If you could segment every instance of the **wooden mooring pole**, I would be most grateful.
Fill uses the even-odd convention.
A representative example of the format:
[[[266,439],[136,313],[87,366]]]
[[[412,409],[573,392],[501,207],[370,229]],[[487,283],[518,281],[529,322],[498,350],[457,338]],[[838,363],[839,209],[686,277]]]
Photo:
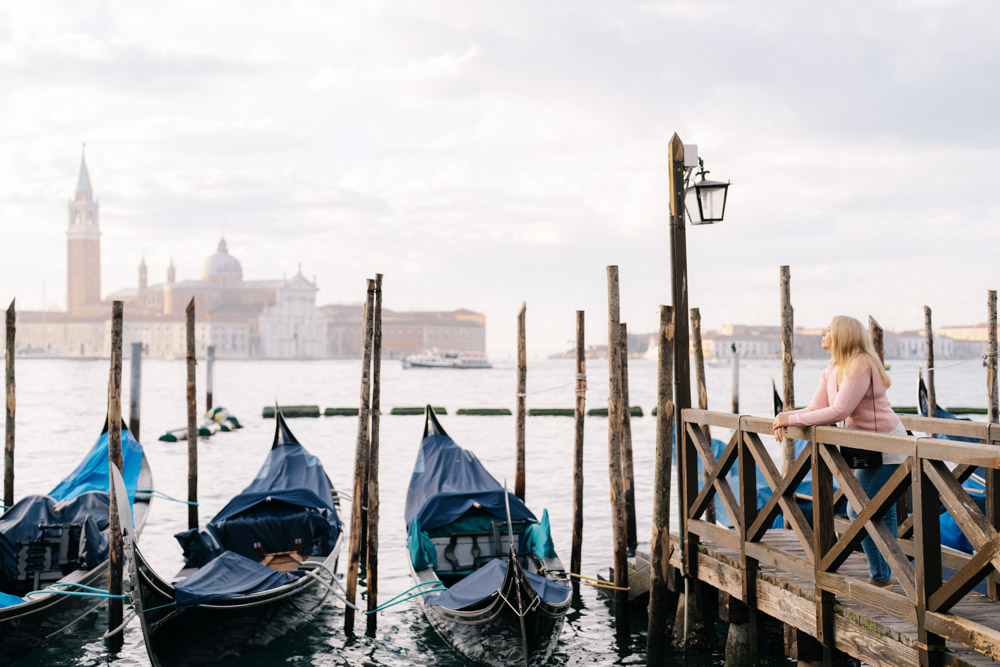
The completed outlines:
[[[932,312],[929,306],[924,305],[926,359],[927,365],[926,382],[928,398],[928,412],[926,416],[931,417],[937,417],[936,411],[937,407],[934,377],[934,357],[932,319]],[[932,438],[934,434],[929,434]]]
[[[732,342],[731,347],[732,358],[731,361],[731,411],[735,414],[739,414],[740,409],[739,386],[740,354],[736,344]]]
[[[193,297],[186,308],[186,350],[187,386],[187,427],[188,461],[188,529],[198,529],[198,496],[197,492],[198,482],[198,433],[196,397],[196,353],[195,330],[195,301]]]
[[[657,409],[653,505],[653,517],[651,539],[650,585],[648,615],[647,650],[647,667],[660,667],[664,665],[669,642],[667,631],[667,621],[669,613],[668,564],[671,551],[669,519],[673,446],[673,427],[674,411],[672,387],[674,331],[673,307],[661,305],[658,342]]]
[[[205,408],[206,414],[212,410],[213,406],[214,369],[215,357],[215,345],[208,345],[206,352],[206,403]]]
[[[571,572],[580,574],[582,566],[583,511],[583,486],[584,482],[583,471],[583,453],[586,398],[585,320],[584,311],[576,311],[576,389],[574,419],[574,474],[572,547],[570,565]],[[579,590],[579,579],[573,578],[574,588]]]
[[[988,405],[987,422],[994,423],[998,422],[998,385],[997,370],[998,366],[997,353],[997,292],[989,289],[987,300],[987,352],[985,360],[987,371],[987,389]],[[988,467],[984,468],[985,476],[986,510],[987,520],[994,529],[1000,530],[1000,471]],[[987,582],[987,596],[994,601],[1000,598],[1000,588],[993,577],[988,577]]]
[[[132,342],[130,360],[130,387],[129,418],[128,427],[134,438],[141,442],[140,434],[141,422],[141,382],[143,345],[142,341]]]
[[[526,303],[523,301],[517,317],[518,353],[516,412],[516,454],[515,495],[524,502],[525,496],[525,424],[526,402]]]
[[[628,600],[628,573],[626,527],[624,495],[621,460],[622,419],[623,401],[621,394],[621,358],[619,353],[621,330],[619,319],[620,315],[618,266],[608,266],[609,337],[608,342],[609,374],[608,425],[610,499],[612,510],[613,555],[614,607],[617,634],[620,646],[627,642],[630,634]]]
[[[15,437],[15,354],[16,350],[15,343],[16,320],[15,301],[13,299],[6,313],[5,381],[6,409],[5,430],[4,465],[4,497],[3,504],[6,509],[14,505],[14,471]]]
[[[108,437],[109,465],[122,471],[122,432],[121,393],[123,330],[123,301],[114,301],[112,307],[111,350],[108,396]],[[123,556],[124,544],[117,510],[115,486],[111,483],[109,515],[110,521],[109,534],[110,546],[109,553],[108,592],[110,596],[121,596],[123,588]],[[119,597],[108,597],[108,645],[112,653],[119,651],[123,645],[123,600]]]
[[[367,484],[367,463],[369,451],[370,391],[372,351],[372,337],[375,281],[368,278],[363,324],[363,364],[361,380],[359,418],[357,429],[352,504],[352,512],[346,584],[346,599],[351,605],[355,604],[360,561],[362,524],[366,523],[364,497]],[[350,606],[345,606],[345,635],[354,636],[354,609]]]
[[[625,506],[627,555],[634,556],[637,545],[637,537],[634,472],[629,394],[628,365],[628,338],[627,327],[626,323],[621,323],[621,332],[619,353],[620,357],[622,413],[621,412],[622,428],[621,446],[623,486]]]
[[[780,287],[782,354],[783,401],[786,410],[793,410],[795,405],[794,378],[794,346],[793,341],[794,319],[790,288],[790,268],[787,264],[780,267]],[[782,474],[786,475],[795,461],[795,448],[794,439],[786,435],[782,444]]]
[[[691,330],[691,341],[694,355],[695,373],[699,409],[708,410],[707,390],[704,355],[701,331],[701,317],[699,308],[690,308]],[[708,507],[705,512],[705,520],[710,523],[715,523],[716,517],[714,501]],[[710,475],[711,471],[703,468],[703,473],[706,480]],[[711,438],[710,428],[706,427],[705,432],[706,437]],[[734,398],[737,392],[734,388]]]
[[[368,505],[366,553],[366,580],[368,609],[366,635],[375,638],[377,614],[373,612],[378,606],[378,592],[379,502],[379,467],[380,389],[380,371],[382,336],[382,274],[376,274],[375,283],[375,297],[373,321],[372,348],[373,361],[372,368],[371,438],[368,465]]]

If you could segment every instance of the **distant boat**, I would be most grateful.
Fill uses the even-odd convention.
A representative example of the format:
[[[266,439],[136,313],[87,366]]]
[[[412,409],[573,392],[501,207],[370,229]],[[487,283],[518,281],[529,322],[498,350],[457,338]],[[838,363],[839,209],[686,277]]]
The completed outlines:
[[[402,359],[403,368],[446,368],[469,369],[487,369],[492,367],[485,355],[470,353],[448,352],[421,352],[423,353],[407,356]]]

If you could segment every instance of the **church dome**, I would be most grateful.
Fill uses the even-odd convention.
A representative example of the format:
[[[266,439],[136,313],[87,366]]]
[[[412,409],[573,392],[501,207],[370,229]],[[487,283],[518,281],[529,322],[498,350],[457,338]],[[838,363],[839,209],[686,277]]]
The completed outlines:
[[[202,269],[202,280],[226,284],[242,280],[242,268],[239,261],[228,253],[227,247],[223,236],[219,243],[216,253],[205,260]]]

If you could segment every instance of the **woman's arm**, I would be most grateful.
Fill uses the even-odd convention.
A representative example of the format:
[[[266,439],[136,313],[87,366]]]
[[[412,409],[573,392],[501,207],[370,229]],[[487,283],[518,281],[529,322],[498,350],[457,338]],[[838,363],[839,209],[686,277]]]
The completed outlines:
[[[845,419],[853,413],[863,398],[869,387],[869,375],[863,372],[863,368],[858,368],[857,372],[843,381],[832,405],[814,410],[810,409],[795,412],[789,415],[789,425],[796,426],[804,426],[834,424]]]
[[[806,408],[799,410],[790,410],[784,411],[776,415],[773,425],[776,441],[782,441],[784,434],[784,428],[792,423],[791,416],[795,414],[814,411],[829,407],[829,399],[827,389],[828,377],[828,373],[833,372],[833,367],[829,367],[823,373],[813,396]]]

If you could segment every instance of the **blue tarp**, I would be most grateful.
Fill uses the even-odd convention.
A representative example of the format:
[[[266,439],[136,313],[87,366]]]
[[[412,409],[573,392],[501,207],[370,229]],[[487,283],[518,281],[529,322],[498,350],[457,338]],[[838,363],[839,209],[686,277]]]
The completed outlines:
[[[13,606],[24,603],[26,601],[22,598],[0,592],[0,608],[6,607]]]
[[[36,495],[24,497],[0,516],[0,590],[18,590],[27,584],[17,581],[19,541],[38,541],[47,535],[53,537],[58,536],[58,529],[51,529],[45,534],[39,525],[76,524],[76,528],[70,528],[70,552],[63,566],[67,572],[76,567],[91,569],[107,558],[108,546],[106,531],[109,523],[108,436],[106,431],[98,439],[81,464],[48,495]],[[143,453],[142,447],[126,428],[122,430],[122,438],[124,475],[131,503],[134,499]]]
[[[341,523],[332,500],[332,488],[321,463],[296,440],[279,412],[276,421],[275,437],[268,455],[258,474],[248,487],[229,502],[209,523],[204,531],[189,530],[175,536],[183,547],[185,560],[190,567],[203,566],[224,551],[230,550],[247,557],[256,558],[255,543],[259,542],[265,554],[296,549],[295,540],[300,538],[306,555],[326,555],[334,548],[341,528]]]
[[[56,500],[68,500],[88,491],[98,491],[109,492],[108,433],[104,432],[100,437],[86,457],[71,474],[52,490],[49,495]],[[127,429],[122,429],[122,446],[123,462],[122,471],[129,497],[129,504],[133,503],[143,454],[142,446]]]
[[[427,598],[428,603],[454,610],[460,610],[479,604],[497,592],[503,583],[507,568],[507,560],[497,558],[490,561],[482,567],[453,585],[445,592]],[[533,590],[545,601],[557,605],[565,602],[570,593],[571,589],[556,583],[536,574],[524,572],[527,579]]]
[[[444,431],[428,406],[427,424],[408,489],[405,514],[411,559],[418,570],[420,564],[435,563],[433,549],[421,533],[446,526],[456,521],[471,509],[483,510],[501,519],[507,518],[505,496],[509,503],[511,520],[528,520],[528,542],[537,556],[542,558],[554,555],[550,536],[541,534],[542,529],[547,533],[547,521],[542,528],[536,528],[537,518],[514,494],[505,492],[503,487],[486,469],[472,452],[462,449]]]
[[[255,561],[232,552],[226,551],[192,575],[175,586],[177,608],[184,608],[208,602],[227,599],[247,594],[273,589],[298,579],[293,573],[276,571]]]

